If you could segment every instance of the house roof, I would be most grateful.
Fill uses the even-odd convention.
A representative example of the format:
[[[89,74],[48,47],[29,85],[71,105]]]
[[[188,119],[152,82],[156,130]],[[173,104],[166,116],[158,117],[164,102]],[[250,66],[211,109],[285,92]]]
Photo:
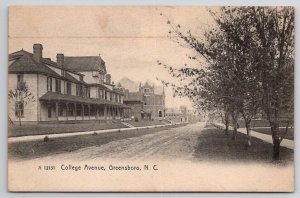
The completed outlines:
[[[20,72],[25,73],[41,73],[55,77],[60,78],[61,78],[61,76],[51,69],[43,64],[35,61],[33,59],[29,54],[25,53],[24,55],[18,56],[14,62],[9,66],[8,71],[10,73],[16,73]]]
[[[66,70],[64,71],[67,71],[64,76],[58,74],[53,70],[49,68],[46,64],[51,65],[55,67],[58,67],[56,63],[52,61],[45,58],[43,59],[41,63],[36,62],[33,58],[33,54],[23,50],[22,50],[9,54],[9,60],[14,61],[9,65],[8,72],[11,73],[40,73],[53,77],[63,79],[65,79],[72,82],[85,84],[87,83],[78,80],[68,73],[68,72],[72,72],[72,73],[81,75],[81,74]],[[65,69],[61,68],[59,68],[63,70]]]
[[[33,56],[33,54],[29,52],[25,51],[22,48],[22,50],[9,54],[9,59],[10,61],[17,60],[22,57],[24,56],[28,57],[28,56],[32,58],[33,62],[34,61]],[[42,64],[43,63],[47,65],[50,65],[64,70],[78,75],[84,75],[75,71],[70,70],[66,68],[63,68],[57,65],[57,63],[53,61],[49,58],[43,58],[42,60]]]
[[[64,59],[64,67],[69,69],[73,71],[81,72],[88,71],[101,71],[105,73],[106,73],[106,68],[104,60],[99,56],[87,56],[73,57],[69,57],[65,56]]]

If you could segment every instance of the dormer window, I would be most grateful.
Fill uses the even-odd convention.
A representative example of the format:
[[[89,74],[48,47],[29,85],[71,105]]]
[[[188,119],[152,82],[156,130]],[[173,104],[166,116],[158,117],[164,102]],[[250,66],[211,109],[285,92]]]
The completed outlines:
[[[83,81],[83,77],[84,76],[80,75],[80,81]]]

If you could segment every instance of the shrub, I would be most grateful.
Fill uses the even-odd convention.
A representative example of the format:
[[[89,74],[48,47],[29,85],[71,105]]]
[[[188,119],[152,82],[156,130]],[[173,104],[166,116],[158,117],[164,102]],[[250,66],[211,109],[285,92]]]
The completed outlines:
[[[49,141],[49,137],[47,136],[44,137],[44,142],[48,142]]]

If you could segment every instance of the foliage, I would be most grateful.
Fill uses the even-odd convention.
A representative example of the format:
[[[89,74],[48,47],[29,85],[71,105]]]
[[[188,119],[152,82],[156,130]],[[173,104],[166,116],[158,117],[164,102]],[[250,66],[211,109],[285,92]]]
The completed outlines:
[[[285,117],[288,126],[293,120],[294,88],[294,10],[290,7],[223,7],[218,10],[210,12],[216,23],[201,36],[193,35],[191,30],[183,31],[181,25],[176,25],[163,14],[160,15],[165,17],[170,28],[169,37],[181,46],[192,50],[195,56],[187,56],[190,60],[194,60],[197,66],[189,66],[185,64],[179,69],[158,61],[158,65],[162,65],[175,78],[179,79],[182,85],[176,85],[162,80],[164,85],[173,87],[174,95],[189,98],[197,108],[203,111],[218,111],[228,120],[229,113],[234,128],[233,139],[235,139],[238,119],[240,114],[244,120],[248,136],[248,145],[251,146],[250,126],[251,120],[263,110],[271,125],[274,148],[274,159],[279,159],[279,145],[283,138],[278,136],[280,117]]]
[[[13,90],[9,90],[8,96],[9,102],[11,107],[15,107],[15,104],[18,102],[23,105],[23,108],[32,102],[35,102],[35,98],[33,94],[30,91],[26,83],[27,82],[20,82],[19,84],[18,82],[17,88]],[[19,125],[21,125],[21,121],[22,113],[20,108],[15,111],[19,111],[16,114],[19,120]]]

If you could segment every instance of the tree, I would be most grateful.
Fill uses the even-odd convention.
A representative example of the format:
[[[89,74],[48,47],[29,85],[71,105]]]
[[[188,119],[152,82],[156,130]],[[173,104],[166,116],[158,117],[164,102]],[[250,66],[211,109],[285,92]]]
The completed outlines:
[[[169,34],[173,34],[177,42],[182,46],[191,48],[197,53],[198,57],[194,56],[188,58],[198,61],[201,65],[202,69],[194,68],[184,68],[177,70],[164,64],[172,76],[177,78],[182,76],[192,78],[191,83],[180,88],[175,86],[175,93],[182,91],[184,96],[188,95],[191,99],[202,107],[202,110],[210,110],[215,108],[221,110],[224,114],[225,132],[228,133],[229,115],[231,115],[233,128],[232,140],[236,138],[238,124],[237,124],[240,113],[246,111],[242,111],[244,104],[248,104],[249,94],[258,96],[257,92],[252,91],[247,89],[254,87],[246,84],[255,82],[253,67],[249,63],[247,54],[250,50],[248,45],[251,41],[251,32],[245,27],[249,21],[248,17],[242,15],[240,10],[236,8],[229,8],[223,7],[220,11],[218,16],[214,13],[211,14],[215,17],[216,26],[205,33],[202,40],[192,34],[190,30],[184,33],[180,30],[180,25],[176,26],[169,21],[167,22],[171,27]],[[247,123],[251,122],[251,116],[247,116]],[[199,56],[203,60],[199,62]],[[243,98],[245,91],[247,94]],[[249,108],[254,106],[247,106]],[[241,36],[243,39],[238,38]]]
[[[262,107],[270,124],[273,142],[273,159],[278,161],[280,152],[280,144],[284,137],[285,136],[279,137],[279,126],[281,121],[283,121],[282,117],[285,117],[286,127],[286,134],[289,125],[293,120],[294,98],[294,9],[291,7],[270,8],[262,7],[253,7],[250,11],[251,15],[253,16],[259,49],[259,65],[258,70],[260,71],[260,75],[263,88],[263,105]]]
[[[27,82],[22,82],[18,84],[17,88],[13,90],[9,90],[8,96],[10,105],[15,110],[15,114],[18,118],[19,120],[19,124],[21,127],[21,118],[23,117],[24,111],[23,113],[25,106],[32,102],[35,102],[35,98],[30,91],[26,83]]]
[[[181,31],[181,25],[176,25],[167,19],[167,22],[170,26],[169,37],[182,46],[192,49],[197,55],[187,57],[199,63],[196,67],[188,67],[186,63],[182,68],[176,69],[158,61],[158,65],[163,65],[173,77],[181,79],[190,79],[188,83],[179,85],[171,84],[174,94],[181,96],[187,96],[195,105],[206,111],[217,109],[224,113],[224,119],[230,112],[232,123],[234,128],[232,138],[235,139],[237,131],[237,121],[241,113],[245,123],[248,137],[247,144],[251,145],[250,125],[252,120],[260,110],[264,111],[270,123],[273,141],[273,159],[278,160],[280,143],[285,136],[279,137],[279,124],[283,119],[280,117],[285,117],[286,127],[286,133],[289,126],[293,121],[294,67],[294,10],[289,7],[280,8],[276,7],[223,7],[219,10],[211,13],[214,18],[216,23],[205,33],[203,37],[194,36],[189,29],[187,32]],[[168,81],[164,83],[168,86]]]

